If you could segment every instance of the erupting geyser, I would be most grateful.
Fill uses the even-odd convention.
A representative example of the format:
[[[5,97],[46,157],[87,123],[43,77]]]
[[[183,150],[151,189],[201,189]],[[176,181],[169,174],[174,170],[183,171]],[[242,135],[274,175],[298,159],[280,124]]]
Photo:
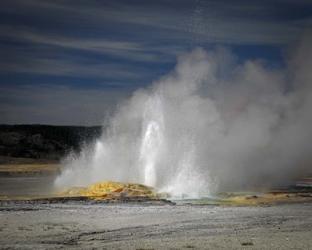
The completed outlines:
[[[144,185],[155,186],[156,184],[156,170],[155,168],[160,155],[164,140],[163,135],[163,117],[161,107],[161,102],[157,97],[148,102],[144,112],[143,131],[139,157],[140,165],[144,172]]]
[[[166,192],[176,197],[203,197],[222,190],[256,187],[284,183],[289,177],[309,171],[311,162],[312,117],[311,113],[312,101],[311,81],[312,54],[307,41],[302,43],[286,69],[269,69],[260,61],[250,61],[240,64],[236,63],[235,58],[228,50],[220,49],[208,53],[201,49],[197,49],[190,53],[179,57],[176,69],[149,88],[136,91],[130,100],[120,106],[102,135],[93,146],[86,147],[79,155],[68,156],[64,161],[64,170],[56,180],[56,185],[60,187],[69,186],[83,186],[100,181],[109,180],[123,182],[140,183],[154,187],[161,192]]]

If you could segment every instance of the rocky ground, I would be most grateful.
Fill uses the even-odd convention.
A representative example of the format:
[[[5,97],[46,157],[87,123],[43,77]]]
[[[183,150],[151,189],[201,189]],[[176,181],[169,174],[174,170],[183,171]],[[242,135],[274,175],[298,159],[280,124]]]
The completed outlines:
[[[92,204],[71,203],[63,204],[17,204],[10,203],[0,205],[0,249],[7,249],[138,249],[288,249],[312,249],[312,214],[311,203],[285,204],[274,206],[254,206],[242,207],[195,205],[186,204],[168,205],[124,204]]]
[[[225,202],[210,203],[205,200],[168,202],[160,200],[146,200],[142,199],[118,200],[112,203],[105,201],[95,201],[84,199],[66,199],[42,198],[33,200],[28,198],[50,193],[56,171],[49,171],[56,168],[54,164],[39,163],[32,165],[28,162],[24,166],[21,162],[16,165],[8,164],[0,165],[0,249],[146,249],[312,249],[312,199],[310,186],[310,179],[306,179],[299,185],[303,186],[302,192],[291,193],[270,193],[263,196],[236,196]],[[283,202],[275,203],[276,198]]]

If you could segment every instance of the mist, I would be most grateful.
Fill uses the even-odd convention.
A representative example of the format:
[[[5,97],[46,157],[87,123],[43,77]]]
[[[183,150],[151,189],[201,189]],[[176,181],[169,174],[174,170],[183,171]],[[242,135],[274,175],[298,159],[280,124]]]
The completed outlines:
[[[229,49],[218,47],[210,51],[199,48],[178,57],[176,67],[167,75],[154,82],[147,88],[135,91],[131,98],[120,103],[114,115],[109,118],[109,126],[103,132],[102,136],[92,145],[86,146],[79,155],[70,154],[63,161],[63,170],[54,183],[58,187],[83,186],[99,181],[106,180],[141,183],[154,187],[160,192],[166,192],[175,197],[185,197],[196,198],[214,195],[219,192],[231,190],[235,191],[274,187],[286,184],[291,180],[311,172],[312,150],[311,142],[312,134],[311,128],[312,120],[312,59],[311,36],[307,34],[300,43],[289,51],[283,68],[272,68],[267,62],[259,60],[247,60],[241,63]]]

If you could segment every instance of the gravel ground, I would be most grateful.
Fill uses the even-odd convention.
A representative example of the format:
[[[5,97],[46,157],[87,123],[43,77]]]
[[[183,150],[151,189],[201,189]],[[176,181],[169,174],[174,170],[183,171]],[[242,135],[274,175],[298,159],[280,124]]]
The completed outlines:
[[[256,207],[204,206],[183,204],[177,205],[114,204],[74,204],[4,204],[0,205],[0,249],[7,249],[138,249],[264,249],[312,249],[312,203],[285,204],[273,206]]]

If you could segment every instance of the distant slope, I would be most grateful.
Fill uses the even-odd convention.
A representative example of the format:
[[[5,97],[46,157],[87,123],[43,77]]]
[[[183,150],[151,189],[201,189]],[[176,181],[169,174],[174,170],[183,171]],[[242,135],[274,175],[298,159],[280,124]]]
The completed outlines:
[[[86,127],[80,126],[62,126],[40,125],[0,125],[0,156],[11,157],[17,157],[39,159],[44,159],[57,160],[64,156],[67,153],[73,150],[75,151],[79,151],[84,143],[88,143],[101,135],[101,126]]]

